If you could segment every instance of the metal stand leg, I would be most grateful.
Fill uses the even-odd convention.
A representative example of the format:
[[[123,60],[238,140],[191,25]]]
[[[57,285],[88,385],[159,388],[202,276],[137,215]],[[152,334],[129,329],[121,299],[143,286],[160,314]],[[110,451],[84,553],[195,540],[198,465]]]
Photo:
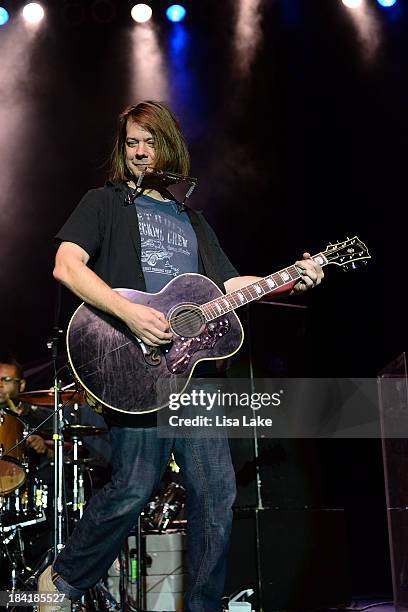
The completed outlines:
[[[260,539],[259,518],[259,514],[263,509],[262,486],[259,461],[259,448],[257,430],[256,424],[253,428],[254,453],[256,470],[256,483],[257,505],[255,509],[256,551],[257,581],[259,608],[261,612],[263,611],[262,592],[262,576],[260,552]],[[251,336],[250,327],[250,319],[248,316],[248,328],[247,332],[248,338],[249,364],[249,372],[251,384],[251,393],[254,394],[255,390],[254,378],[253,361]]]
[[[139,612],[141,612],[144,608],[144,588],[142,572],[142,538],[141,534],[142,522],[142,514],[140,514],[138,518],[137,525],[137,540],[137,570],[136,574],[137,578],[137,608]]]
[[[144,608],[145,595],[144,591],[143,574],[143,559],[141,529],[142,525],[142,515],[140,515],[134,529],[130,533],[121,549],[119,556],[119,565],[120,569],[119,580],[120,608],[123,611],[143,612]],[[131,545],[128,543],[132,541]]]
[[[63,424],[62,410],[60,408],[60,391],[57,379],[55,380],[54,387],[54,407],[55,411],[53,419],[54,459],[54,560],[63,547],[63,469],[63,444],[64,444],[62,432]]]

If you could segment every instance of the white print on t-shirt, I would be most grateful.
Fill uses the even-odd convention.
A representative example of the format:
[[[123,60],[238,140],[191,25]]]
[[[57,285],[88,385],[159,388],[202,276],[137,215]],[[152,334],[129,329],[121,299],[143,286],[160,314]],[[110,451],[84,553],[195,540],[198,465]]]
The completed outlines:
[[[191,255],[191,247],[184,228],[180,224],[165,216],[159,213],[152,213],[138,208],[138,219],[141,238],[143,272],[148,273],[161,274],[171,278],[177,276],[180,271],[180,264],[184,258],[188,259]]]

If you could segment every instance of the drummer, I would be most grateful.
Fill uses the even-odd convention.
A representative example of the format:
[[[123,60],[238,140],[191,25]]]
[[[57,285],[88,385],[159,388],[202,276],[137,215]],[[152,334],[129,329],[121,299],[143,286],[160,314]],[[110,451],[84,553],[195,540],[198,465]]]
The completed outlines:
[[[23,377],[21,368],[17,362],[13,360],[9,360],[6,362],[0,362],[0,409],[4,409],[9,410],[17,414],[20,414],[21,410],[20,406],[15,404],[12,398],[16,398],[16,395],[24,391],[26,383]]]
[[[24,391],[26,384],[21,367],[16,360],[12,358],[8,358],[0,362],[0,410],[16,414],[18,416],[23,416],[26,414],[28,407],[16,400],[16,396]],[[36,452],[41,455],[46,454],[49,456],[52,454],[52,449],[47,446],[44,440],[40,435],[35,434],[28,437],[25,443]]]
[[[30,427],[36,427],[50,415],[50,407],[30,404],[35,400],[36,392],[32,393],[28,403],[21,401],[26,385],[21,367],[16,360],[8,356],[0,355],[0,411],[18,416]],[[84,463],[85,467],[90,466],[91,470],[87,469],[86,496],[87,501],[93,492],[104,485],[109,475],[110,445],[108,434],[82,436],[81,447],[85,456]],[[35,433],[27,438],[26,443],[32,452],[30,459],[30,469],[35,470],[35,475],[43,484],[48,486],[48,490],[52,496],[54,481],[54,470],[52,462],[54,454],[52,435],[42,436]],[[32,567],[36,566],[44,553],[53,546],[53,525],[52,499],[50,498],[45,522],[24,529],[24,538],[26,559]],[[88,406],[74,406],[70,404],[63,409],[65,423],[86,424],[90,430],[100,431],[106,428],[105,421]],[[69,439],[64,442],[65,459],[64,468],[64,485],[66,497],[72,498],[73,471],[69,461],[72,444]],[[50,429],[50,422],[44,424],[44,429]]]

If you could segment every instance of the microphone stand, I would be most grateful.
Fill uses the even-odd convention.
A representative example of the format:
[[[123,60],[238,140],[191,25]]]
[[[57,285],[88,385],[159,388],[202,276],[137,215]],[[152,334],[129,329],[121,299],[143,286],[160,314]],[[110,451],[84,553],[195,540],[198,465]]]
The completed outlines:
[[[53,540],[54,560],[63,547],[63,447],[64,443],[62,434],[63,424],[62,410],[60,407],[60,390],[57,378],[54,382],[54,404],[53,429],[54,451],[54,536]]]
[[[62,331],[59,326],[59,322],[61,306],[61,285],[57,282],[56,289],[56,294],[54,316],[53,334],[51,338],[47,343],[47,347],[51,350],[53,365],[54,363],[54,383],[53,387],[54,399],[53,431],[54,451],[54,505],[53,514],[54,518],[53,533],[53,547],[54,561],[57,556],[63,547],[63,457],[64,442],[63,435],[63,428],[64,424],[60,399],[61,386],[58,377],[58,369],[57,365],[58,355],[58,347],[60,338]]]

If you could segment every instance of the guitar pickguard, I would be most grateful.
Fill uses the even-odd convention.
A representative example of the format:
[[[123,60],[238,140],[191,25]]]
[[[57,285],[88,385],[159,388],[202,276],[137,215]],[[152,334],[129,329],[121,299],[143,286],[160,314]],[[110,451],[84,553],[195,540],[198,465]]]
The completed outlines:
[[[209,350],[213,349],[218,341],[230,331],[230,321],[226,318],[221,318],[206,325],[199,336],[191,338],[176,337],[168,351],[164,350],[164,354],[166,361],[168,370],[173,374],[183,374],[188,368],[191,361],[196,353],[203,350]]]

